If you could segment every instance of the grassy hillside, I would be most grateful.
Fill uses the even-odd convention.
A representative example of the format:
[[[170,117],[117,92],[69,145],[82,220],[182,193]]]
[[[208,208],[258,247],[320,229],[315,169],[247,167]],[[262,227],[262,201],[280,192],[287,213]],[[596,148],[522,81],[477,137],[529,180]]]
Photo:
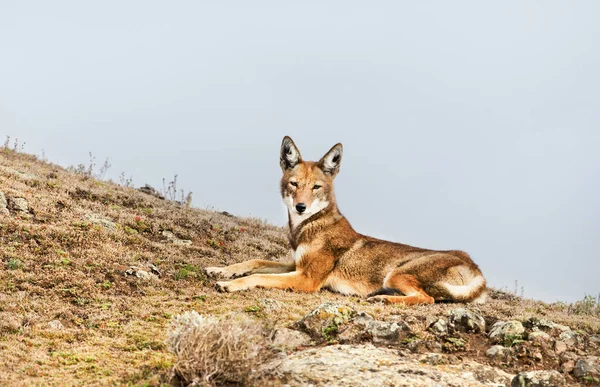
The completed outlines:
[[[174,202],[157,198],[134,189],[95,179],[5,148],[0,150],[0,190],[7,199],[8,210],[0,213],[0,385],[83,385],[106,384],[157,385],[168,383],[174,358],[165,347],[165,333],[172,316],[191,310],[218,316],[231,313],[243,313],[270,328],[287,326],[326,300],[345,303],[381,319],[415,316],[424,321],[431,316],[443,315],[456,306],[451,304],[412,307],[372,305],[357,297],[346,297],[326,291],[315,294],[301,294],[276,290],[259,290],[229,294],[216,293],[213,280],[206,278],[202,271],[205,266],[225,265],[253,258],[286,259],[287,245],[285,230],[254,219],[240,218],[224,213],[183,207]],[[517,298],[501,292],[494,292],[490,302],[478,308],[490,323],[498,319],[527,319],[533,316],[543,317],[588,333],[599,333],[598,306],[591,302],[574,305],[550,304]],[[481,358],[481,347],[464,347],[462,357]],[[282,306],[278,312],[269,312],[262,299],[277,300]]]

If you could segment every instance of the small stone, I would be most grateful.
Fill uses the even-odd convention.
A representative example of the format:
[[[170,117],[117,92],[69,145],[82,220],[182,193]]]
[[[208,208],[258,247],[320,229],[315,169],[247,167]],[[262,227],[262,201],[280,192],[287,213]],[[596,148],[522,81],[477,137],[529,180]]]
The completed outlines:
[[[556,386],[558,387],[566,385],[566,380],[557,370],[539,370],[537,371],[521,372],[514,377],[511,383],[511,387],[529,387]]]
[[[96,214],[86,214],[86,219],[91,223],[105,228],[113,231],[117,228],[115,223],[111,221]]]
[[[559,357],[560,361],[563,362],[567,361],[572,360],[575,362],[579,357],[574,352],[568,351],[564,351],[566,352],[561,353]]]
[[[577,332],[573,331],[564,331],[559,335],[559,339],[562,341],[569,347],[573,346],[577,344],[579,340],[579,335]]]
[[[393,342],[397,341],[399,337],[399,333],[401,330],[400,324],[378,321],[375,320],[368,323],[366,329],[367,333],[372,336],[374,343]]]
[[[488,336],[492,342],[497,343],[510,339],[513,337],[519,337],[523,334],[525,330],[521,322],[513,320],[514,321],[506,321],[508,322],[500,321],[496,322],[492,327]]]
[[[8,202],[5,195],[1,190],[0,193],[0,209],[6,209],[8,205]]]
[[[280,302],[276,300],[267,298],[263,298],[259,300],[259,303],[264,310],[269,311],[274,311],[279,310],[283,307],[282,306]]]
[[[163,200],[166,198],[161,194],[156,190],[156,189],[151,186],[147,184],[146,184],[142,187],[138,188],[139,191],[144,193],[155,197],[159,199]]]
[[[51,330],[63,330],[64,328],[63,324],[58,320],[53,320],[47,323],[48,327]]]
[[[600,362],[598,357],[592,357],[594,356],[583,359],[578,359],[575,363],[573,371],[574,376],[579,378],[590,377],[596,377],[600,376]]]
[[[566,374],[572,372],[575,366],[575,361],[573,360],[569,360],[567,361],[562,363],[559,368],[559,371]]]
[[[541,340],[546,341],[551,339],[551,336],[547,333],[543,331],[535,331],[530,333],[529,332],[528,338],[533,341],[537,340]]]
[[[431,329],[433,333],[441,335],[442,334],[446,334],[448,331],[448,325],[445,319],[441,318],[440,318],[431,325],[430,329]]]
[[[147,264],[147,265],[149,269],[150,269],[152,273],[160,277],[161,276],[161,272],[159,270],[154,264],[150,263]]]
[[[163,230],[165,231],[162,231],[162,235],[164,236],[171,242],[175,245],[184,246],[189,246],[193,244],[192,240],[180,239],[172,232],[167,230]]]
[[[567,349],[568,348],[566,343],[562,341],[557,340],[554,345],[554,349],[557,354],[560,354],[566,351]]]
[[[273,347],[283,349],[285,350],[294,349],[298,347],[310,345],[312,339],[308,335],[302,332],[286,328],[281,328],[276,330],[273,339],[272,343]]]
[[[26,199],[22,198],[11,198],[9,201],[8,206],[10,209],[16,212],[25,212],[25,213],[29,211],[29,205]]]
[[[331,337],[337,335],[340,326],[348,323],[349,320],[356,314],[355,310],[348,306],[331,302],[327,302],[320,305],[315,309],[306,315],[300,320],[295,325],[315,338],[331,339]]]
[[[147,271],[134,266],[132,266],[124,272],[125,276],[134,276],[142,280],[156,280],[158,279],[157,275],[154,274]]]
[[[491,347],[486,351],[486,356],[497,359],[500,359],[505,360],[511,352],[510,349],[505,347],[501,345],[495,345]]]
[[[450,311],[449,316],[449,325],[454,329],[463,332],[472,332],[476,333],[485,332],[485,321],[482,316],[472,311],[462,308],[458,308]]]
[[[600,344],[600,335],[593,335],[589,337],[589,340],[591,343]]]

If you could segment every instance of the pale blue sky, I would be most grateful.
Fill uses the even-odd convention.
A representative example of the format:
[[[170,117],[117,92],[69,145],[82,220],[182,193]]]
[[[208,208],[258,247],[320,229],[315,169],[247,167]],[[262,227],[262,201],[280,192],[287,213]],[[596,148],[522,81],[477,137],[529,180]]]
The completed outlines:
[[[263,218],[282,226],[287,219],[279,195],[279,146],[283,135],[291,135],[306,159],[317,159],[335,143],[343,142],[345,152],[336,188],[340,208],[359,232],[423,247],[468,250],[493,286],[513,288],[516,279],[528,297],[570,301],[600,292],[600,108],[599,1],[505,1],[501,2],[459,1],[328,1],[285,2],[281,1],[160,1],[0,1],[0,133],[27,141],[26,150],[63,165],[85,163],[91,151],[100,163],[108,156],[112,165],[108,175],[114,179],[124,170],[138,186],[147,183],[160,187],[162,178],[178,173],[180,186],[194,192],[194,205]]]

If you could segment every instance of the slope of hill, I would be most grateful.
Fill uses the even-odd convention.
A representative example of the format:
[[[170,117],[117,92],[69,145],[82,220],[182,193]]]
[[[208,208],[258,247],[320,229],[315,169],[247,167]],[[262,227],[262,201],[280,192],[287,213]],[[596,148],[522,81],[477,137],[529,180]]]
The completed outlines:
[[[456,357],[465,363],[480,362],[515,375],[519,371],[539,369],[561,369],[568,383],[596,384],[598,380],[593,372],[576,376],[569,362],[600,355],[598,306],[589,300],[575,305],[551,304],[522,299],[503,292],[492,291],[492,298],[486,305],[466,307],[484,317],[487,329],[451,329],[441,333],[432,328],[438,319],[451,323],[450,312],[465,305],[450,304],[411,307],[372,305],[357,297],[346,297],[325,291],[315,294],[301,294],[276,290],[259,290],[229,294],[216,293],[213,281],[203,274],[203,267],[230,264],[252,258],[286,259],[287,245],[285,230],[254,219],[241,218],[218,212],[183,207],[136,190],[75,173],[25,154],[0,148],[0,385],[86,385],[103,384],[158,385],[172,382],[171,370],[176,359],[165,346],[165,335],[172,317],[193,309],[204,315],[244,314],[271,330],[290,326],[319,305],[327,301],[348,305],[354,310],[367,313],[378,321],[405,322],[413,327],[394,339],[376,341],[373,334],[342,337],[344,326],[335,332],[323,332],[322,340],[313,336],[311,351],[336,342],[358,345],[367,342],[406,351],[405,357],[433,352]],[[502,357],[485,356],[490,346],[489,329],[496,321],[522,321],[527,331],[501,337],[500,343],[512,354]],[[572,335],[550,327],[547,335],[536,335],[540,320],[570,326]],[[309,352],[288,351],[289,358],[307,356]],[[328,350],[349,351],[344,347],[330,346]],[[273,378],[272,384],[282,384],[284,379]],[[274,312],[268,304],[277,304]],[[359,326],[351,321],[348,326]]]

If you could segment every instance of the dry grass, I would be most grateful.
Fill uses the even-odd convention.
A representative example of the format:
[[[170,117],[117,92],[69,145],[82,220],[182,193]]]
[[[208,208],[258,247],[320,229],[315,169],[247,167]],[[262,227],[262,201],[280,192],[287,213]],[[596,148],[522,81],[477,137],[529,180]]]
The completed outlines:
[[[274,290],[261,290],[221,295],[213,289],[214,283],[202,274],[203,267],[229,264],[253,258],[286,259],[287,243],[284,230],[254,219],[233,217],[217,212],[188,208],[144,194],[134,189],[76,174],[32,156],[0,148],[0,190],[10,197],[23,197],[29,202],[31,213],[0,216],[0,385],[158,385],[168,383],[176,358],[166,347],[165,334],[173,316],[193,309],[204,315],[222,316],[232,313],[241,313],[269,328],[288,325],[324,301],[342,302],[382,319],[394,320],[413,316],[423,322],[432,316],[441,315],[458,306],[451,304],[412,307],[372,305],[357,297],[347,297],[325,291],[314,294],[303,294]],[[547,304],[497,293],[489,303],[478,307],[489,320],[510,318],[524,320],[530,317],[542,317],[583,330],[600,332],[600,318],[593,308],[581,308],[590,314],[577,314],[565,304]],[[151,263],[162,273],[152,281],[123,275],[130,266],[142,268]],[[260,298],[273,298],[282,304],[282,309],[274,312],[261,309]],[[179,245],[163,235],[163,231],[170,231],[178,238],[192,241],[191,245]],[[47,324],[58,319],[66,329],[53,331]],[[114,228],[106,228],[98,219],[114,223]]]
[[[249,381],[252,371],[267,358],[269,342],[266,337],[261,326],[245,316],[231,316],[221,320],[214,317],[204,317],[194,311],[177,316],[173,321],[169,330],[167,340],[169,348],[177,357],[174,367],[174,371],[184,384],[209,384],[232,383],[245,384]]]

